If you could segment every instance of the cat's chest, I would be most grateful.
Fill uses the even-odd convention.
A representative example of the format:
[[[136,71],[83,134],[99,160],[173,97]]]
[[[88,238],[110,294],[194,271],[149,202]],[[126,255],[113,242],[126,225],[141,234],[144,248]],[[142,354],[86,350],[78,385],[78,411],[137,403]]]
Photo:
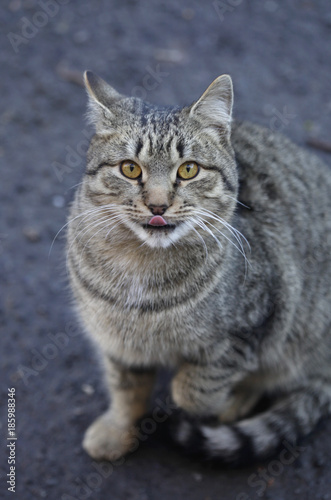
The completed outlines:
[[[214,317],[217,310],[218,295],[215,291],[221,278],[222,269],[213,262],[196,262],[195,266],[176,265],[170,258],[165,262],[155,260],[144,267],[138,268],[134,262],[119,266],[119,258],[114,262],[108,261],[92,268],[87,266],[76,271],[72,265],[74,279],[77,279],[77,291],[82,307],[80,311],[89,330],[93,331],[104,350],[128,363],[137,364],[176,364],[180,358],[199,359],[202,352],[210,347],[218,334],[220,325],[215,325]]]
[[[211,327],[212,319],[209,315],[208,310],[202,311],[189,299],[179,305],[175,300],[171,303],[165,302],[145,302],[145,307],[137,306],[132,301],[130,305],[125,306],[124,298],[121,304],[110,303],[97,297],[93,297],[86,291],[80,290],[82,294],[80,303],[85,305],[80,310],[84,322],[102,347],[103,351],[127,364],[147,364],[176,365],[184,359],[197,359],[201,357],[201,352],[205,351],[212,342],[214,334]],[[137,296],[142,290],[132,286]]]
[[[117,255],[116,258],[105,260],[95,267],[87,266],[81,270],[85,275],[86,280],[95,294],[109,303],[115,305],[114,314],[121,310],[122,317],[129,317],[138,313],[139,318],[145,318],[147,314],[151,315],[154,322],[162,323],[164,320],[162,314],[166,314],[171,317],[182,319],[194,305],[199,303],[215,288],[221,277],[222,269],[218,262],[210,258],[210,262],[200,261],[191,266],[186,262],[173,262],[170,257],[161,259],[153,258],[150,262],[139,265],[133,260],[121,261]]]

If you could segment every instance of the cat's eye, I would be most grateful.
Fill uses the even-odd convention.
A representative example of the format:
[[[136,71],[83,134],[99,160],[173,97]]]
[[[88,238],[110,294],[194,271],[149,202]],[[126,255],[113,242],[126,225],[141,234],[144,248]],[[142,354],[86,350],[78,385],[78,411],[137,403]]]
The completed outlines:
[[[194,178],[197,175],[199,171],[199,167],[197,163],[192,161],[188,161],[188,162],[183,163],[179,168],[177,172],[177,176],[182,179],[186,180]]]
[[[138,164],[134,162],[129,160],[126,160],[121,163],[120,168],[121,173],[126,177],[132,179],[136,179],[140,177],[142,173],[142,171],[139,165]]]

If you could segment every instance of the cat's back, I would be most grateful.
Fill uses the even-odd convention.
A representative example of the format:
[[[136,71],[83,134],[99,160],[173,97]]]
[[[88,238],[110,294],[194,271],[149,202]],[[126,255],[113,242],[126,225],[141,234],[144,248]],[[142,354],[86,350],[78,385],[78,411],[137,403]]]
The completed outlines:
[[[319,289],[324,296],[330,296],[331,262],[331,169],[316,156],[294,144],[285,137],[268,129],[247,122],[238,122],[233,125],[232,142],[239,171],[239,201],[247,206],[238,205],[237,224],[252,245],[252,257],[264,262],[265,258],[274,262],[279,261],[278,272],[290,283],[297,282],[298,286],[315,290]]]
[[[234,122],[232,134],[232,143],[235,153],[239,171],[239,199],[250,207],[256,216],[280,218],[279,222],[294,220],[299,226],[314,222],[326,229],[326,225],[331,229],[330,217],[331,201],[331,169],[316,156],[298,146],[282,135],[248,122]]]

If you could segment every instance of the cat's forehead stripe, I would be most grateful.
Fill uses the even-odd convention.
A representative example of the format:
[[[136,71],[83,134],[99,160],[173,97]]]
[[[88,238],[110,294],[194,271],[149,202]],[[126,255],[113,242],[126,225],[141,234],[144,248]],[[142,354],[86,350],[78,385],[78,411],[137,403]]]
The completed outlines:
[[[180,158],[183,158],[184,154],[184,141],[181,139],[180,138],[177,142],[176,147],[177,150]]]
[[[185,144],[183,139],[179,139],[168,132],[168,133],[164,135],[155,136],[149,132],[145,137],[140,137],[135,146],[136,156],[139,160],[147,162],[155,160],[166,160],[176,164],[179,158],[183,158],[185,149]]]
[[[143,142],[141,138],[139,138],[136,146],[135,156],[138,157],[141,150],[143,146]]]

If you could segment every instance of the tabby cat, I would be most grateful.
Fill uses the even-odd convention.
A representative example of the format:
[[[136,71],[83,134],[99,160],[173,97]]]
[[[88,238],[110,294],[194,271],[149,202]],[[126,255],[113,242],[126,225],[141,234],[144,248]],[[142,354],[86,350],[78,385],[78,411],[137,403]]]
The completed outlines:
[[[89,97],[89,118],[96,128],[87,156],[87,168],[72,205],[68,233],[68,266],[78,312],[87,333],[95,340],[104,363],[111,400],[111,407],[88,428],[82,446],[93,458],[114,460],[132,450],[136,432],[135,422],[146,413],[157,367],[166,366],[175,369],[171,387],[172,398],[184,414],[175,431],[177,442],[228,463],[239,463],[245,451],[261,460],[275,452],[282,441],[296,442],[299,436],[309,434],[317,422],[331,411],[331,258],[331,174],[322,162],[270,130],[231,120],[233,94],[231,78],[227,75],[219,76],[196,102],[185,108],[158,107],[136,98],[123,96],[91,72],[85,72],[85,82]],[[272,402],[261,411],[253,410],[265,395]]]

